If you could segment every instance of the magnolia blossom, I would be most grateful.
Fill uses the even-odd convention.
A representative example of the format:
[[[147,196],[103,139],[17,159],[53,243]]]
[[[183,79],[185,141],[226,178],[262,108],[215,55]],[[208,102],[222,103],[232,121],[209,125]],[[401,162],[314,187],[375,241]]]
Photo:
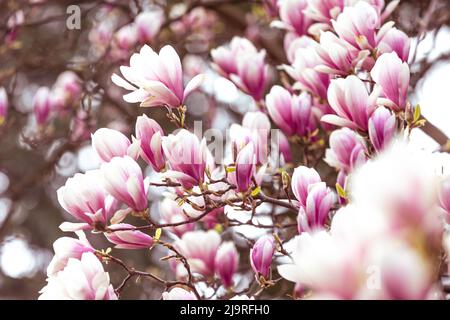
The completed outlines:
[[[180,223],[188,219],[183,211],[182,207],[178,205],[177,201],[170,198],[166,197],[159,204],[159,211],[162,223],[165,224]],[[185,233],[191,231],[195,230],[195,223],[186,223],[178,226],[166,228],[171,232],[180,237]]]
[[[40,292],[39,300],[118,300],[110,281],[109,274],[105,272],[101,263],[94,253],[90,252],[82,253],[81,259],[69,258],[66,267],[55,275],[47,279],[47,284]]]
[[[116,200],[107,193],[100,181],[101,177],[99,170],[92,170],[83,174],[79,173],[68,179],[65,184],[57,190],[58,203],[69,213],[77,219],[84,222],[75,224],[65,222],[60,227],[65,231],[70,231],[78,229],[103,229],[106,225],[113,214],[117,205]]]
[[[228,241],[221,244],[217,252],[215,259],[215,269],[225,287],[232,287],[233,283],[232,279],[234,274],[237,270],[239,261],[239,255],[233,242]]]
[[[275,252],[275,245],[274,240],[272,236],[263,236],[257,240],[250,252],[250,262],[253,269],[255,273],[262,276],[267,279],[269,276],[272,259]]]
[[[241,150],[237,156],[236,161],[235,177],[236,181],[237,190],[240,192],[247,192],[253,184],[252,178],[254,177],[256,170],[256,166],[255,164],[256,160],[255,149],[253,143],[249,143]]]
[[[141,168],[139,166],[132,158],[128,156],[122,157],[114,157],[107,163],[103,163],[100,170],[102,174],[102,180],[104,188],[116,199],[124,203],[134,210],[137,211],[145,211],[148,207],[148,201],[147,197],[149,185],[148,177],[144,180]]]
[[[368,49],[372,50],[376,47],[379,41],[394,23],[387,23],[379,31],[381,22],[377,10],[371,5],[363,1],[359,1],[353,6],[349,6],[345,7],[342,13],[338,16],[336,20],[332,20],[332,26],[339,37],[355,48],[363,50]]]
[[[242,52],[237,61],[237,70],[236,74],[231,74],[230,78],[238,87],[257,101],[262,100],[269,80],[269,66],[265,62],[266,51],[262,50],[255,54],[248,52]]]
[[[55,254],[53,258],[47,268],[47,276],[50,277],[55,276],[57,273],[65,268],[70,258],[81,259],[83,253],[88,252],[95,252],[95,249],[91,245],[82,231],[77,231],[78,239],[70,237],[63,237],[59,238],[53,243],[53,247]]]
[[[0,87],[0,126],[4,123],[7,117],[9,105],[8,101],[8,97],[6,91],[4,87]]]
[[[357,77],[352,75],[344,79],[343,78],[332,80],[328,90],[328,101],[331,107],[336,112],[336,116],[330,114],[322,116],[321,120],[328,123],[340,126],[344,126],[353,129],[367,130],[368,126],[368,120],[375,109],[376,92],[372,93],[370,96],[364,83]]]
[[[162,25],[164,21],[164,12],[158,8],[156,8],[148,11],[144,11],[137,15],[135,19],[135,23],[137,30],[138,39],[140,43],[145,43],[152,42],[158,34]]]
[[[165,300],[197,300],[197,298],[193,292],[183,289],[185,288],[178,287],[174,287],[167,291],[163,292],[162,295],[162,299]]]
[[[362,164],[366,161],[366,148],[364,140],[355,132],[347,128],[343,128],[338,130],[333,131],[330,137],[329,142],[330,148],[326,150],[325,161],[331,166],[346,172],[351,172],[356,167]]]
[[[115,39],[115,43],[118,47],[120,49],[125,50],[129,50],[133,48],[136,44],[138,40],[137,30],[136,25],[132,23],[124,26],[119,29],[114,35]]]
[[[269,113],[274,122],[289,136],[297,134],[303,137],[314,131],[317,127],[314,115],[312,111],[312,104],[311,97],[306,93],[299,95],[291,95],[287,90],[280,86],[277,85],[272,87],[271,91],[266,97],[266,105]]]
[[[345,5],[346,0],[307,0],[308,7],[304,11],[305,15],[314,20],[325,24],[329,24],[331,19],[335,19],[340,13],[343,9]]]
[[[240,37],[234,36],[230,42],[228,46],[221,46],[217,48],[211,50],[211,56],[213,61],[212,65],[222,76],[228,77],[232,74],[238,74],[238,61],[241,57],[243,53],[250,54],[257,54],[257,50],[255,46],[248,39]]]
[[[221,236],[214,230],[206,231],[199,230],[185,233],[180,240],[175,243],[175,246],[180,252],[187,259],[192,271],[199,273],[205,276],[210,276],[214,275],[215,269],[215,260],[216,254],[221,242]]]
[[[54,101],[55,107],[59,109],[63,109],[69,107],[79,99],[82,91],[80,79],[74,72],[70,71],[65,71],[59,75],[55,83],[52,88],[52,101]]]
[[[165,168],[165,160],[162,145],[162,138],[164,135],[163,129],[160,126],[155,120],[148,118],[145,114],[137,118],[136,122],[135,131],[137,140],[139,140],[140,148],[140,155],[154,170],[159,172]]]
[[[207,160],[209,153],[206,144],[206,139],[204,138],[200,141],[198,137],[194,134],[185,129],[181,129],[177,134],[171,134],[167,137],[163,137],[162,144],[164,152],[170,167],[171,171],[166,173],[167,176],[176,180],[182,184],[185,188],[190,188],[204,181],[205,169],[207,165]]]
[[[378,107],[375,111],[369,120],[368,124],[368,128],[370,140],[376,151],[381,151],[384,147],[390,143],[395,134],[396,128],[396,119],[394,114],[393,114],[387,109],[383,107]]]
[[[305,206],[300,208],[297,221],[298,223],[298,229],[299,233],[308,232],[317,228],[323,228],[328,220],[329,214],[332,207],[336,200],[334,193],[328,188],[324,182],[312,184],[309,188]]]
[[[409,56],[410,50],[411,40],[405,33],[401,31],[396,28],[391,28],[382,39],[378,45],[378,49],[381,54],[395,52],[398,56],[403,62],[407,62]]]
[[[371,72],[372,78],[381,89],[381,91],[384,97],[377,100],[377,102],[386,106],[395,111],[400,111],[405,109],[407,102],[407,98],[410,76],[410,72],[408,64],[400,59],[395,52],[383,54],[378,58]]]
[[[321,178],[317,171],[313,168],[309,168],[305,166],[298,166],[293,172],[291,184],[292,190],[295,196],[299,202],[302,206],[306,206],[309,189],[311,185],[321,182]]]
[[[295,52],[295,58],[292,66],[284,65],[282,67],[296,82],[294,86],[295,89],[301,89],[307,91],[324,100],[327,98],[327,91],[330,81],[330,76],[325,73],[317,71],[316,67],[322,63],[317,51],[317,47],[319,44],[314,41],[310,41],[307,46],[298,48]]]
[[[349,46],[332,32],[328,31],[321,34],[320,39],[320,45],[316,47],[319,56],[321,60],[321,64],[316,69],[327,73],[341,75],[349,75],[355,67],[367,57],[371,53],[367,50],[358,50]]]
[[[117,157],[121,157],[127,155],[135,159],[139,153],[139,146],[136,142],[132,144],[128,138],[123,134],[119,131],[107,128],[99,128],[95,133],[91,135],[92,142],[92,146],[101,161],[105,162],[109,162],[112,158]]]
[[[142,232],[137,230],[133,230],[134,227],[131,225],[123,223],[110,225],[109,230],[112,232],[105,232],[104,235],[110,242],[116,244],[115,248],[122,249],[135,249],[148,248],[152,246],[154,242],[152,237]],[[119,231],[113,231],[117,229]],[[130,230],[123,230],[128,229]]]
[[[36,121],[38,125],[42,125],[46,124],[49,119],[52,110],[51,95],[49,88],[45,87],[40,87],[35,94],[33,100],[33,109]]]
[[[183,76],[181,63],[179,57],[173,47],[168,45],[163,47],[158,54],[151,49],[148,45],[144,45],[141,49],[139,53],[133,54],[130,60],[130,66],[121,66],[120,70],[123,75],[125,80],[116,74],[112,75],[112,81],[117,85],[133,92],[128,94],[123,97],[125,101],[131,103],[140,102],[142,107],[151,107],[164,105],[174,108],[181,106],[188,95],[198,88],[203,80],[203,75],[196,75],[184,88],[183,83]]]
[[[306,0],[279,0],[279,12],[281,21],[274,21],[270,26],[282,28],[295,33],[300,36],[306,34],[310,25],[312,21],[309,17],[305,15],[304,11],[308,5]]]

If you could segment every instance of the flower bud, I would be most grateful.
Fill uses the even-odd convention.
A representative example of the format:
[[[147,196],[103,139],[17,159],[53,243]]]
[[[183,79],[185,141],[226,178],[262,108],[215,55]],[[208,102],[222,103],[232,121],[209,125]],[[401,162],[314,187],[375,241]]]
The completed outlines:
[[[140,140],[140,155],[154,170],[158,172],[165,168],[165,160],[163,152],[162,143],[162,137],[164,136],[164,132],[158,123],[154,120],[149,118],[145,115],[138,117],[136,123],[135,130],[137,139]]]
[[[109,229],[113,232],[105,232],[104,234],[107,239],[112,243],[116,245],[115,248],[122,249],[135,249],[148,248],[152,246],[154,242],[152,237],[140,231],[136,230],[132,230],[134,227],[133,225],[122,223],[110,225]],[[131,230],[114,231],[116,229],[125,229],[128,228]]]
[[[232,278],[238,267],[239,255],[234,244],[231,242],[224,242],[219,248],[216,255],[215,260],[215,268],[216,272],[220,277],[223,284],[227,288],[232,286],[233,284]]]
[[[250,259],[251,265],[255,273],[261,275],[265,278],[269,277],[270,268],[273,256],[275,252],[275,245],[274,240],[272,236],[263,236],[257,240],[250,252]]]

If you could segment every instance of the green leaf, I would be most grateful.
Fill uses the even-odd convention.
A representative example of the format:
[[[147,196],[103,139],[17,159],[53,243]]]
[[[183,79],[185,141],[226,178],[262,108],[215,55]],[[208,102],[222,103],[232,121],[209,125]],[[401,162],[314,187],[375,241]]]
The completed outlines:
[[[413,122],[415,123],[420,119],[421,115],[421,109],[419,104],[417,105],[416,106],[414,110]]]
[[[251,196],[257,196],[261,191],[261,187],[259,186],[258,186],[251,192]]]
[[[237,169],[233,166],[228,166],[230,167],[226,167],[226,171],[229,173],[237,171],[235,170]]]
[[[347,197],[346,191],[344,189],[339,183],[336,183],[336,190],[339,196],[342,198],[346,199]]]

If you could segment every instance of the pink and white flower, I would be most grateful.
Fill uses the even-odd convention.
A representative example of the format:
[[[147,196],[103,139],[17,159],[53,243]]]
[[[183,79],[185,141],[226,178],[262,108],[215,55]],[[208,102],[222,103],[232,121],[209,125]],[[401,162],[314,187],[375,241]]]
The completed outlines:
[[[112,80],[116,85],[133,92],[128,94],[123,97],[126,102],[133,103],[140,102],[142,107],[169,106],[167,107],[176,108],[183,105],[185,99],[196,89],[200,86],[203,80],[203,75],[196,75],[185,87],[183,84],[183,73],[180,59],[173,47],[167,45],[162,48],[158,54],[151,49],[148,45],[144,45],[138,53],[133,54],[130,60],[130,66],[121,66],[120,69],[125,79],[122,78],[116,74],[112,75]]]
[[[390,108],[395,111],[399,111],[404,110],[407,104],[407,96],[410,78],[410,72],[408,64],[404,62],[398,57],[396,52],[392,52],[383,54],[378,58],[370,74],[371,74],[372,78],[379,87],[384,98],[379,98],[377,102]]]
[[[313,168],[309,168],[305,166],[298,166],[294,171],[292,176],[291,185],[292,190],[295,196],[299,202],[302,206],[306,206],[308,194],[309,192],[310,186],[321,182],[321,178],[317,171]]]
[[[149,178],[144,179],[141,169],[134,159],[128,156],[123,157],[114,157],[109,161],[111,162],[103,163],[100,169],[102,176],[103,185],[107,192],[120,201],[124,203],[134,210],[139,212],[148,209],[148,198]]]
[[[162,295],[162,299],[165,300],[197,300],[197,298],[193,292],[183,289],[185,288],[178,287],[174,287],[167,291],[163,292]]]
[[[162,146],[162,138],[164,135],[164,131],[156,121],[147,117],[146,115],[142,115],[137,118],[135,129],[136,138],[139,140],[140,148],[140,155],[155,171],[159,172],[165,168],[165,161],[164,154]]]
[[[239,255],[233,242],[228,241],[221,244],[216,254],[215,259],[215,269],[225,287],[231,287],[233,284],[233,276],[237,270],[239,261]]]
[[[255,273],[262,276],[267,279],[270,274],[270,268],[275,250],[275,245],[274,240],[272,236],[263,236],[257,240],[250,252],[250,259],[251,265]]]
[[[329,140],[330,148],[326,150],[325,160],[329,165],[338,169],[343,170],[347,173],[351,172],[353,169],[366,162],[366,146],[362,137],[352,130],[345,128],[333,131]]]
[[[390,143],[394,136],[396,131],[396,120],[395,115],[390,112],[387,108],[382,107],[378,107],[372,115],[368,123],[369,138],[376,151],[380,151],[386,146]]]
[[[87,252],[82,254],[81,259],[69,258],[66,267],[55,275],[47,279],[47,284],[40,292],[39,300],[117,300],[117,297],[111,284],[109,274],[104,271],[102,264],[93,252]]]
[[[109,231],[104,233],[109,242],[115,244],[115,248],[122,249],[137,249],[148,248],[153,246],[154,242],[152,237],[138,230],[132,230],[135,228],[131,224],[119,223],[110,226]],[[119,231],[113,231],[117,229]],[[128,229],[130,230],[123,230]]]
[[[368,127],[368,120],[374,111],[377,94],[377,92],[373,92],[370,96],[364,83],[357,77],[352,75],[344,79],[343,78],[332,80],[328,90],[328,101],[331,107],[336,113],[336,115],[329,114],[322,117],[321,120],[328,123],[340,126],[344,126],[353,129],[360,129],[366,131]]]
[[[291,32],[295,32],[299,36],[307,34],[309,26],[311,25],[312,21],[304,12],[308,5],[307,0],[280,0],[278,4],[279,6],[280,21],[276,21],[272,22],[271,26],[276,27],[287,30]]]
[[[158,34],[163,23],[165,19],[163,10],[159,9],[160,8],[156,8],[148,11],[144,11],[137,15],[135,19],[135,23],[137,30],[138,39],[141,44],[148,43],[154,41]]]
[[[65,184],[57,190],[58,203],[69,213],[77,219],[84,223],[73,223],[65,222],[59,227],[64,231],[73,231],[83,229],[104,229],[112,215],[113,215],[117,206],[117,202],[113,197],[108,194],[103,186],[100,182],[101,174],[98,170],[92,170],[83,174],[79,173],[68,179]]]
[[[124,134],[119,131],[113,129],[105,128],[99,128],[95,133],[91,135],[92,142],[92,146],[100,160],[103,162],[109,162],[112,158],[117,157],[121,157],[127,155],[135,159],[136,159],[139,154],[139,146],[137,141],[132,144],[128,138]]]
[[[33,109],[36,121],[38,125],[45,125],[49,119],[52,108],[52,104],[51,93],[48,87],[40,87],[35,94],[33,100]]]

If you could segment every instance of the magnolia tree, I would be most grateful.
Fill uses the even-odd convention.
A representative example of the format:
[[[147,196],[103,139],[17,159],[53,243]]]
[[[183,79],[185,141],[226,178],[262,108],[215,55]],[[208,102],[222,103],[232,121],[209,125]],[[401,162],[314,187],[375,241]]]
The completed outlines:
[[[179,3],[100,1],[71,9],[67,27],[76,25],[77,14],[96,11],[88,33],[89,51],[72,59],[53,85],[36,89],[23,143],[44,146],[56,138],[57,126],[68,126],[63,143],[58,144],[49,159],[57,162],[64,153],[88,146],[93,149],[98,165],[74,174],[58,187],[55,196],[67,219],[58,227],[66,234],[53,242],[54,255],[47,269],[47,282],[42,284],[38,299],[118,299],[133,286],[143,289],[136,297],[195,300],[206,299],[444,299],[443,276],[447,273],[450,244],[447,221],[450,214],[450,183],[446,154],[421,150],[410,144],[410,133],[428,126],[418,106],[409,102],[411,47],[411,39],[390,20],[400,1],[366,0],[288,0],[247,2],[205,0]],[[46,1],[33,1],[32,10],[17,11],[10,16],[5,38],[8,49],[18,45],[22,28],[27,28],[27,17],[46,6]],[[228,10],[236,5],[254,9],[247,17],[245,33],[218,39],[219,29],[234,21]],[[8,127],[9,97],[18,94],[11,78],[0,92],[0,118],[3,126]],[[57,229],[57,224],[45,223],[47,229]],[[273,38],[262,38],[262,28]],[[273,44],[282,35],[284,43]]]

